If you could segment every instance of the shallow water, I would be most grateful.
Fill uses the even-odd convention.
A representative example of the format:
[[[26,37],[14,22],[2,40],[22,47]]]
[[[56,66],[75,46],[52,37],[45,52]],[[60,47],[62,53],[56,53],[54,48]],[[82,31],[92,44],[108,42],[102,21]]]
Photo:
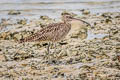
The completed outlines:
[[[120,10],[120,0],[98,0],[100,1],[96,0],[0,0],[0,21],[3,18],[13,18],[18,19],[25,18],[29,19],[38,18],[42,15],[46,15],[52,18],[59,19],[57,18],[61,18],[60,17],[61,12],[65,11],[65,10],[75,13],[79,15],[82,15],[82,12],[79,10],[85,9],[89,9],[91,13],[92,14],[108,12],[119,12]],[[87,40],[88,40],[96,38],[101,38],[103,37],[107,35],[105,34],[98,34],[96,35],[92,33],[89,31],[88,30],[88,35]],[[8,15],[8,12],[11,10],[18,10],[22,13],[19,15]],[[13,29],[13,27],[9,27],[9,26],[7,27],[0,31],[0,32],[9,31],[9,30]]]
[[[87,40],[91,40],[95,38],[102,38],[108,35],[109,34],[103,34],[105,33],[101,34],[103,33],[96,34],[92,33],[89,29],[87,35],[88,33],[88,35],[86,39]]]
[[[79,10],[84,9],[88,9],[92,12],[90,13],[95,13],[112,12],[116,12],[120,11],[120,0],[98,0],[100,1],[96,0],[0,0],[0,18],[11,18],[9,17],[16,18],[39,18],[41,14],[42,15],[46,15],[51,17],[56,18],[60,17],[60,13],[65,10],[73,12],[77,14],[81,15],[81,11]],[[8,12],[11,10],[17,10],[21,11],[21,14],[16,16],[10,15],[8,15]]]

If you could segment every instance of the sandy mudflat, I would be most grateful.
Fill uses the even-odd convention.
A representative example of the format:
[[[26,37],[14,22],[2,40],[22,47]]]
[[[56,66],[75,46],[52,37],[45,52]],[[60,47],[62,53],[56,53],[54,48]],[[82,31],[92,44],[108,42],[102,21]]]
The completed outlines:
[[[44,27],[47,24],[55,22],[54,20],[46,16],[40,18],[42,18],[43,19],[39,19],[25,20],[27,19],[18,20],[10,18],[11,19],[2,19],[0,26],[1,31],[0,36],[0,80],[119,80],[120,78],[120,13],[114,12],[116,13],[110,13],[96,14],[94,15],[90,14],[81,16],[77,15],[76,16],[88,22],[92,25],[92,27],[88,27],[80,28],[79,32],[81,32],[78,34],[74,34],[74,33],[60,42],[58,42],[57,47],[56,53],[54,53],[54,48],[52,44],[51,49],[51,54],[47,55],[46,52],[47,43],[39,43],[37,42],[20,44],[16,42],[18,40],[29,35],[33,34]]]

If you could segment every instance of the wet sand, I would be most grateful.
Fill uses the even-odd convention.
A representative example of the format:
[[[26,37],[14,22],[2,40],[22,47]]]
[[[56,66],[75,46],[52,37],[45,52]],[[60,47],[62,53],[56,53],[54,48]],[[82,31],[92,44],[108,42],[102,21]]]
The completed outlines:
[[[30,0],[0,0],[0,57],[0,80],[119,80],[120,78],[120,21],[120,0],[102,0],[98,1],[94,0],[75,0],[77,1],[71,0]],[[88,26],[81,26],[74,32],[69,34],[65,39],[57,43],[56,49],[56,53],[54,53],[54,46],[52,43],[50,50],[51,51],[49,55],[47,53],[46,48],[48,44],[46,43],[42,43],[36,42],[20,44],[16,42],[25,37],[33,34],[38,31],[44,27],[48,24],[61,21],[60,15],[65,11],[71,13],[76,17],[86,21],[92,25],[92,27]],[[71,24],[74,26],[78,25],[77,21],[75,24]]]
[[[77,17],[88,22],[92,25],[92,27],[88,26],[89,27],[85,26],[79,29],[77,34],[74,33],[70,35],[63,40],[59,42],[58,43],[56,49],[57,47],[57,51],[58,52],[54,53],[54,47],[52,44],[51,49],[51,54],[47,55],[46,52],[47,43],[36,43],[38,42],[20,44],[16,42],[15,41],[32,34],[36,32],[44,27],[49,23],[58,22],[48,16],[43,16],[39,19],[33,19],[29,20],[25,19],[17,19],[17,20],[12,18],[8,19],[2,19],[2,22],[0,23],[1,27],[0,40],[0,79],[3,80],[119,80],[120,78],[120,36],[120,25],[119,27],[120,21],[120,13],[118,12],[111,13],[107,12],[108,13],[96,14],[89,14],[81,16],[76,14],[76,18]]]

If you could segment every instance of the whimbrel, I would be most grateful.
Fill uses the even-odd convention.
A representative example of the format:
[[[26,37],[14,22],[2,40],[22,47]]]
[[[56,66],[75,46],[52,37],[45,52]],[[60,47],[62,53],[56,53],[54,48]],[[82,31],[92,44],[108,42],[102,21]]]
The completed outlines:
[[[84,23],[85,24],[90,25],[90,24],[80,19],[74,18],[69,14],[68,13],[64,13],[63,15],[62,13],[62,20],[63,22],[49,24],[49,25],[41,29],[41,30],[34,34],[23,39],[19,41],[20,43],[27,42],[35,42],[33,41],[37,42],[35,41],[39,42],[44,41],[50,42],[54,42],[53,43],[61,40],[68,34],[71,29],[71,21],[78,20]],[[49,50],[50,44],[48,44],[48,49],[47,50],[49,55]]]

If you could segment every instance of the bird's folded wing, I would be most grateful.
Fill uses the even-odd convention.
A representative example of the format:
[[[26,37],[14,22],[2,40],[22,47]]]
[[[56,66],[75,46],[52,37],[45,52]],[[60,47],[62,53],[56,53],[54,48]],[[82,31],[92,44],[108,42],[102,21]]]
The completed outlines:
[[[50,39],[51,38],[50,35],[52,35],[57,29],[58,31],[57,27],[58,28],[57,26],[60,24],[57,23],[52,23],[54,24],[50,24],[46,27],[37,32],[36,33],[25,38],[20,40],[19,43],[28,42],[41,41],[45,41],[46,39],[46,41]]]

